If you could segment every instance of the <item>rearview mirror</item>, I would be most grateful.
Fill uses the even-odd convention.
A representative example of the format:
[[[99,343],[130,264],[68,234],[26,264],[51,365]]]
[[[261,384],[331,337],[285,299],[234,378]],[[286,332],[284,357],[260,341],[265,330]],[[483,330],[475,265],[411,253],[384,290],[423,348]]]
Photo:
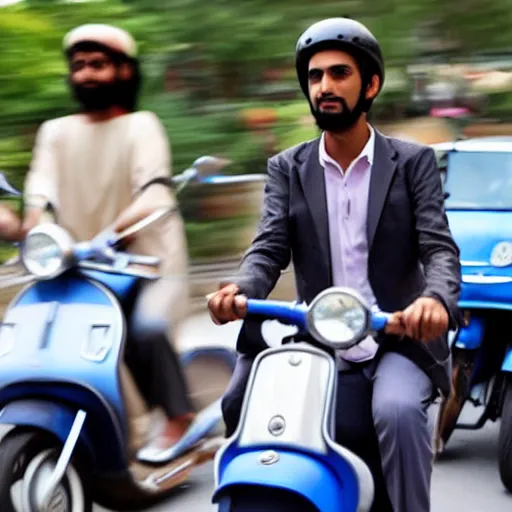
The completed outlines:
[[[1,192],[16,196],[21,196],[21,192],[19,191],[15,188],[8,182],[6,178],[5,173],[0,171],[0,192]]]
[[[227,166],[233,162],[229,159],[225,159],[212,156],[202,156],[194,161],[191,167],[192,168],[197,170],[198,175],[200,178],[219,174],[219,171]]]
[[[190,168],[177,175],[172,177],[171,182],[175,185],[195,180],[200,180],[212,176],[218,175],[220,170],[224,168],[233,161],[208,155],[200,157],[194,161]]]

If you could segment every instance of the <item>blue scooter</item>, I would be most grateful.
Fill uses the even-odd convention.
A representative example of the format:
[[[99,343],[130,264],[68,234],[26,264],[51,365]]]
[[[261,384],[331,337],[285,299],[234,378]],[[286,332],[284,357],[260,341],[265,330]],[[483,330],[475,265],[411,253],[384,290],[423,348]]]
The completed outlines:
[[[332,349],[346,349],[355,345],[371,331],[377,331],[385,328],[389,315],[370,311],[361,297],[350,289],[332,287],[319,294],[310,305],[275,301],[248,300],[248,314],[281,321],[298,327],[299,332],[289,338],[299,342],[265,350],[255,359],[246,391],[239,424],[235,433],[217,453],[215,459],[215,490],[213,502],[218,504],[218,512],[279,511],[302,510],[364,512],[370,510],[374,495],[374,485],[370,470],[359,457],[333,441],[337,382],[337,372]]]
[[[143,419],[132,414],[142,400],[124,363],[127,305],[140,280],[159,279],[155,268],[159,262],[157,258],[120,252],[119,248],[125,239],[176,211],[164,207],[117,236],[106,236],[104,232],[90,242],[75,243],[69,233],[55,223],[42,223],[29,232],[21,248],[21,260],[33,279],[9,304],[0,328],[0,424],[12,427],[0,442],[0,511],[7,512],[90,512],[94,501],[115,511],[145,508],[165,498],[186,481],[193,467],[212,458],[220,445],[223,425],[219,397],[205,405],[181,440],[166,452],[153,452],[147,444],[138,445],[134,442],[136,421]],[[234,351],[221,347],[208,347],[206,340],[204,346],[182,355],[186,371],[195,365],[208,369],[208,375],[232,373],[236,359]],[[215,169],[215,158],[202,156],[189,170],[171,179],[180,189],[194,181],[207,180],[205,169]]]

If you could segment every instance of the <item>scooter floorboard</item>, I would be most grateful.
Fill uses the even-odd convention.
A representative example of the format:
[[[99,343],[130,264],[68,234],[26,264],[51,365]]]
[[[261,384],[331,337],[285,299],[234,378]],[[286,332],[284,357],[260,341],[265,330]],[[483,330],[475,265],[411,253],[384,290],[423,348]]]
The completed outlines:
[[[194,468],[214,458],[215,454],[224,440],[223,438],[212,438],[174,460],[163,466],[157,467],[136,461],[132,462],[130,466],[130,470],[135,480],[139,482],[142,486],[149,486],[158,492],[171,490],[185,483]]]

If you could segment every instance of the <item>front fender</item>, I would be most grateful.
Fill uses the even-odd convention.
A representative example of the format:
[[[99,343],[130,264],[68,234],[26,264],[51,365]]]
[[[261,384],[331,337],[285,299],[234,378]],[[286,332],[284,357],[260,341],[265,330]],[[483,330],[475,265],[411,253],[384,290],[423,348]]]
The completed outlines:
[[[63,445],[68,436],[76,416],[77,411],[63,404],[56,404],[48,401],[31,399],[27,400],[23,399],[9,403],[0,411],[0,424],[28,427],[39,429],[54,435]],[[78,443],[81,448],[85,450],[88,456],[92,461],[94,457],[94,452],[86,433],[82,430]]]
[[[504,372],[511,372],[512,374],[512,346],[509,346],[506,353],[501,369]]]
[[[278,460],[275,464],[265,465],[259,462],[262,450],[248,452],[238,455],[228,462],[224,468],[212,502],[217,503],[223,496],[228,495],[230,488],[249,485],[267,487],[284,490],[300,495],[316,506],[320,510],[358,510],[358,487],[355,479],[339,482],[334,472],[312,455],[280,451]]]
[[[91,390],[69,383],[58,383],[39,382],[35,383],[24,383],[8,386],[0,390],[0,423],[37,428],[53,433],[62,443],[66,440],[78,410],[86,411],[87,415],[80,440],[87,448],[88,453],[92,455],[91,462],[95,470],[101,473],[117,473],[125,471],[128,465],[128,458],[124,438],[118,420],[113,411],[103,399]]]

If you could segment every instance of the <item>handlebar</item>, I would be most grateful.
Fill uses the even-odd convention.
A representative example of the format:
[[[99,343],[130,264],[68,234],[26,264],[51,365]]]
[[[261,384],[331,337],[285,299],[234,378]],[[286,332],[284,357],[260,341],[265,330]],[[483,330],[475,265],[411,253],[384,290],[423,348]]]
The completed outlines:
[[[86,260],[94,256],[94,250],[89,242],[82,242],[76,244],[73,248],[73,254],[74,258],[78,261]]]
[[[151,256],[134,254],[118,251],[109,243],[108,239],[104,238],[100,243],[88,242],[80,242],[73,247],[73,257],[80,267],[87,269],[107,271],[108,272],[120,272],[133,274],[128,269],[129,264],[139,265],[149,267],[157,267],[160,263],[160,258]],[[158,278],[158,275],[136,272],[141,277],[147,277],[153,279]]]
[[[373,311],[371,318],[371,327],[373,331],[379,331],[384,330],[392,314],[379,311]]]
[[[299,304],[294,302],[290,303],[290,302],[266,300],[250,299],[247,302],[247,311],[249,315],[254,315],[281,320],[287,321],[302,328],[306,327],[307,306],[303,303]]]
[[[303,329],[307,328],[307,318],[308,306],[304,303],[254,299],[248,299],[247,304],[247,311],[248,315],[262,316],[271,319],[282,320],[288,323],[291,323]],[[383,312],[379,310],[373,310],[371,313],[371,331],[379,331],[384,330],[392,314]]]

